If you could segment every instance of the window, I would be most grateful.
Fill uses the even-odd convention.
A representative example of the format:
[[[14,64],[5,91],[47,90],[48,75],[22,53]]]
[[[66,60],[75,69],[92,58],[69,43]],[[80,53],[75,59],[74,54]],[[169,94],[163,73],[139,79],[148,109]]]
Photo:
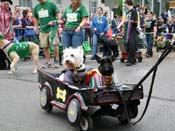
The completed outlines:
[[[101,3],[105,3],[105,0],[101,0]]]
[[[95,0],[91,0],[90,2],[90,6],[89,10],[90,8],[90,13],[91,15],[96,13],[97,5],[97,1]]]
[[[19,0],[19,5],[22,7],[28,7],[32,8],[32,0]]]

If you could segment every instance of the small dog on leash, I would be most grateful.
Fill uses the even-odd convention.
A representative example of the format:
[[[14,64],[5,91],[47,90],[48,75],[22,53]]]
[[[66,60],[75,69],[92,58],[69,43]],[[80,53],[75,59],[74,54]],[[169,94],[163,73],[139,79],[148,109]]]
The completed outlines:
[[[61,75],[60,75],[58,79],[67,83],[71,85],[74,85],[78,87],[84,87],[85,85],[86,74],[85,69],[83,62],[83,55],[84,55],[82,46],[81,46],[77,48],[66,48],[63,52],[63,64],[65,68],[65,69]]]
[[[16,71],[16,67],[17,63],[20,59],[21,58],[23,58],[30,54],[32,55],[33,60],[35,64],[35,67],[32,73],[34,74],[37,73],[37,70],[39,67],[40,66],[38,57],[39,51],[39,46],[36,44],[32,42],[22,42],[14,43],[5,39],[4,38],[0,33],[0,47],[6,54],[10,59],[11,61],[10,68],[10,72],[8,73],[13,73],[13,75]]]

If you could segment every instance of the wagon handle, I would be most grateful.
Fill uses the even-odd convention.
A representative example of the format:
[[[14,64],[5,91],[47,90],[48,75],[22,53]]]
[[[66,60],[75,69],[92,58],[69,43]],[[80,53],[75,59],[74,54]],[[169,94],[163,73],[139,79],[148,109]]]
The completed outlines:
[[[173,42],[169,45],[167,47],[161,55],[160,57],[155,64],[148,72],[138,83],[134,88],[134,90],[132,91],[130,96],[129,96],[127,105],[129,105],[131,99],[137,88],[139,88],[140,84],[141,86],[142,84],[151,74],[153,72],[152,80],[151,82],[150,89],[146,104],[143,112],[140,118],[134,123],[133,123],[134,125],[141,121],[145,114],[149,105],[149,104],[151,97],[154,83],[157,70],[157,69],[159,65],[166,57],[171,51],[173,49],[174,45],[174,41],[171,41]]]

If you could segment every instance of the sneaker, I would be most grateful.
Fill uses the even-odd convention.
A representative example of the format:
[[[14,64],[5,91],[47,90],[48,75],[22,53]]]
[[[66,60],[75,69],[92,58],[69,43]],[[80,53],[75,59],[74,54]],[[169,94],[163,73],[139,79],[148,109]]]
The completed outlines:
[[[136,64],[134,63],[129,62],[125,64],[127,65],[125,66],[131,66]]]
[[[148,58],[153,56],[152,55],[146,54],[144,55]]]
[[[41,67],[44,68],[51,68],[51,63],[49,62],[45,62],[43,66]]]
[[[59,63],[58,60],[55,60],[54,63],[54,67],[57,68],[59,67]]]

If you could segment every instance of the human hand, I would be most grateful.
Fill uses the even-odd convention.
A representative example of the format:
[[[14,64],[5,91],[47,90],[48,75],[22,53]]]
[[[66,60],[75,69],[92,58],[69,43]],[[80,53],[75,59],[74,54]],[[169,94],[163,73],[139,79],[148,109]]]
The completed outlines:
[[[39,30],[38,27],[35,27],[34,30],[36,34],[39,34]]]
[[[118,28],[115,29],[119,32],[121,32],[121,28],[116,27]]]
[[[48,24],[49,26],[53,26],[54,24],[53,20],[52,22],[51,20]]]
[[[76,32],[80,32],[80,29],[82,29],[78,26],[75,31]]]
[[[96,30],[98,29],[94,28],[94,32],[98,31]]]
[[[153,35],[154,40],[157,39],[157,36],[155,35]]]
[[[104,32],[100,33],[100,36],[103,36],[104,34]]]

